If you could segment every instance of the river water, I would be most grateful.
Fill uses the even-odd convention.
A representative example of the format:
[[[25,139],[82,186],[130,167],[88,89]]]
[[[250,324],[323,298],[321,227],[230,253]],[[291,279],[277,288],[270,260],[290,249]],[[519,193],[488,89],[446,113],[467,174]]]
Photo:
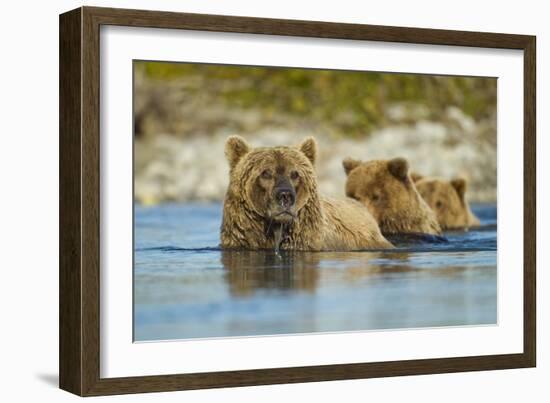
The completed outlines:
[[[496,205],[472,205],[482,224],[479,229],[445,233],[449,243],[399,243],[396,250],[384,252],[282,252],[281,257],[269,251],[222,251],[218,248],[222,204],[188,204],[163,204],[151,207],[135,206],[134,295],[134,341],[140,341],[350,331],[495,324],[497,320],[497,278]]]

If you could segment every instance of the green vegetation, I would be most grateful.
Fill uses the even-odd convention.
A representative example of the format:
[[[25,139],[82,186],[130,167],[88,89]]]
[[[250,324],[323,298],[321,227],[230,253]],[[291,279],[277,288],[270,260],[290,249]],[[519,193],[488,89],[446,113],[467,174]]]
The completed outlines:
[[[496,79],[370,72],[324,70],[293,68],[259,67],[157,62],[135,62],[136,77],[147,84],[149,92],[157,91],[157,95],[135,112],[149,116],[136,116],[136,128],[138,136],[152,130],[171,130],[171,134],[185,134],[187,125],[155,124],[146,126],[140,121],[146,119],[180,119],[183,112],[162,110],[175,107],[177,103],[194,105],[194,111],[184,108],[193,119],[201,119],[201,109],[206,108],[251,111],[259,113],[264,121],[271,121],[275,118],[309,122],[326,127],[331,133],[340,136],[361,137],[367,135],[374,129],[386,126],[393,118],[388,112],[389,105],[400,104],[407,110],[421,107],[423,111],[422,118],[441,120],[447,107],[455,106],[476,120],[490,118],[496,114]],[[159,94],[176,93],[169,101],[159,99]],[[411,111],[411,121],[418,119]],[[229,117],[224,121],[231,126],[231,118]],[[146,91],[139,93],[145,97],[149,96]],[[221,121],[213,129],[219,128]]]

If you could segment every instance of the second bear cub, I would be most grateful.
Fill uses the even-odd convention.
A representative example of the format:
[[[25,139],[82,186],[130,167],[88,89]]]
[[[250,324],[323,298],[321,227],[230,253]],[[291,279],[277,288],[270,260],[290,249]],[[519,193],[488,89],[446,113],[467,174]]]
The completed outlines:
[[[434,211],[440,225],[444,229],[466,229],[480,225],[480,221],[472,212],[466,198],[467,182],[465,178],[456,178],[452,180],[447,180],[439,178],[425,178],[418,174],[412,174],[412,178],[419,192],[423,198]]]

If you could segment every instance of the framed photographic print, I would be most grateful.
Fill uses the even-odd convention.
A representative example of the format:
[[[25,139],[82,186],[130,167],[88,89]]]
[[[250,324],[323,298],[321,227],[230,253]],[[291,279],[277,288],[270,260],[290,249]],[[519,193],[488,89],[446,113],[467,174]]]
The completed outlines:
[[[83,396],[516,368],[535,366],[535,234],[535,36],[84,7],[60,15],[60,388]]]

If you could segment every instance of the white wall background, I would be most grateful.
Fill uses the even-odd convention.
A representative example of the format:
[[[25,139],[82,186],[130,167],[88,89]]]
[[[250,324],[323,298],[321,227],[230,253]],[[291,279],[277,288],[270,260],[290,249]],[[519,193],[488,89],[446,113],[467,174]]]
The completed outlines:
[[[34,2],[21,0],[4,2],[2,10],[0,80],[0,234],[1,268],[5,276],[0,282],[2,324],[0,334],[0,398],[6,402],[28,401],[54,402],[77,401],[76,397],[57,389],[58,341],[58,14],[81,5],[79,1]],[[348,0],[333,2],[282,0],[269,2],[237,0],[216,1],[212,0],[125,0],[121,1],[90,1],[87,5],[106,6],[328,21],[533,34],[537,35],[538,105],[538,167],[539,177],[550,170],[550,160],[544,157],[549,152],[550,140],[542,134],[550,132],[550,117],[544,113],[550,109],[549,79],[545,72],[550,71],[550,27],[544,2],[532,0],[508,2],[463,0],[459,2],[423,1],[363,2]],[[538,368],[531,369],[287,385],[109,397],[101,401],[162,401],[225,402],[335,401],[363,401],[367,400],[440,402],[497,401],[547,402],[550,395],[547,385],[550,365],[548,342],[550,330],[549,299],[550,286],[548,273],[544,270],[550,261],[550,255],[542,250],[548,242],[549,213],[541,208],[550,205],[550,189],[538,180]]]

